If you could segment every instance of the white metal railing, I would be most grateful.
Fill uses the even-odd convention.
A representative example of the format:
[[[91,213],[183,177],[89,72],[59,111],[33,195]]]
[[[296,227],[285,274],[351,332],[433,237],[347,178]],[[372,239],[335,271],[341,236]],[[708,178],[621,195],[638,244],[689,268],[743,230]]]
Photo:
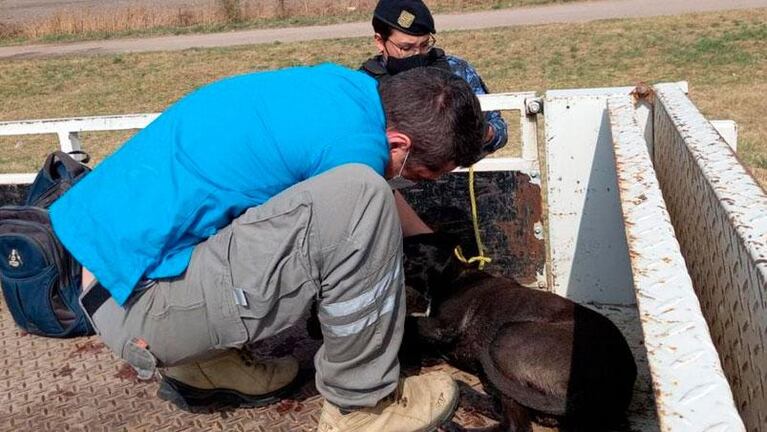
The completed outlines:
[[[82,149],[82,143],[79,136],[80,132],[111,131],[141,129],[158,117],[160,113],[146,113],[144,114],[135,114],[70,118],[48,119],[14,121],[0,122],[0,136],[36,135],[41,134],[54,134],[58,135],[60,150],[67,152]],[[35,173],[25,173],[23,174],[0,174],[0,184],[19,184],[32,183]]]
[[[0,136],[34,135],[41,134],[54,134],[58,136],[60,149],[66,152],[83,149],[83,144],[80,137],[80,132],[111,131],[141,129],[158,117],[160,113],[137,114],[30,120],[0,122]],[[519,111],[522,149],[522,156],[518,158],[505,158],[501,161],[484,160],[477,166],[477,170],[494,170],[499,169],[519,171],[527,173],[534,177],[539,175],[536,113],[541,110],[540,99],[532,92],[520,92],[518,93],[502,93],[479,96],[482,109],[486,111],[507,110]],[[35,173],[22,173],[18,174],[0,174],[0,184],[27,184],[33,181]]]

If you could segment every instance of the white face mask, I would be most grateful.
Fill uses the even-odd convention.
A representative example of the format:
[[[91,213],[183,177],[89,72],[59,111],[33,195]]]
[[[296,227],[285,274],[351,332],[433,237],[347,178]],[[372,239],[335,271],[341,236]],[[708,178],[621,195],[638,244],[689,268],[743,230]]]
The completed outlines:
[[[405,178],[401,175],[408,157],[409,155],[409,149],[400,168],[400,169],[398,174],[393,177],[387,181],[389,185],[392,189],[397,190],[407,188],[415,185],[416,182]]]

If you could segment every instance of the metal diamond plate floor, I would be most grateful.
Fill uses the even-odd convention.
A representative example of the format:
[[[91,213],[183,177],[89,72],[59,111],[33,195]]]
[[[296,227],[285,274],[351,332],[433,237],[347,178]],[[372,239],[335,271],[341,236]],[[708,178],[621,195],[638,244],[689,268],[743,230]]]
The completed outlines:
[[[313,431],[316,427],[321,401],[312,381],[311,359],[319,344],[305,336],[303,328],[292,329],[279,338],[254,348],[256,354],[284,355],[290,352],[301,360],[306,379],[300,388],[281,402],[258,408],[222,406],[208,407],[192,413],[181,411],[156,396],[158,381],[138,381],[131,368],[119,360],[95,337],[60,340],[29,335],[16,327],[0,295],[0,431],[301,431]],[[495,430],[497,414],[489,397],[482,392],[480,383],[475,377],[438,362],[422,366],[422,370],[444,370],[452,374],[461,386],[461,400],[455,416],[442,430],[446,432]],[[637,400],[632,405],[632,420],[625,430],[655,430],[644,418],[654,418],[647,394],[651,394],[646,378],[637,383]],[[627,335],[635,348],[642,344],[634,335]],[[617,320],[621,321],[627,313],[619,311]],[[647,368],[639,357],[640,370]],[[538,426],[536,432],[551,431]],[[636,318],[628,314],[628,321]]]
[[[262,431],[315,431],[322,400],[314,386],[311,373],[311,359],[319,344],[304,335],[301,328],[294,329],[278,339],[255,348],[256,352],[280,355],[292,352],[301,360],[306,378],[303,385],[283,401],[264,407],[256,408],[223,406],[207,407],[191,413],[181,411],[156,396],[158,381],[138,381],[131,368],[118,359],[95,337],[59,340],[30,335],[17,328],[0,296],[0,420],[0,431]],[[477,389],[481,388],[476,378],[441,364],[424,367],[429,370],[447,370],[466,385],[462,385],[462,408],[445,430],[462,430],[466,427],[483,427],[494,423],[483,412],[493,415],[491,400]]]

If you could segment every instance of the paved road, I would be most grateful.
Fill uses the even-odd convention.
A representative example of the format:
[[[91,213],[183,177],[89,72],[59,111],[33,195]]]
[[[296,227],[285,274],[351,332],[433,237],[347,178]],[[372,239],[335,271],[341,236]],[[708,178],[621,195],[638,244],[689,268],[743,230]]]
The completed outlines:
[[[601,0],[516,9],[499,10],[461,14],[435,15],[436,26],[440,31],[477,29],[494,27],[530,25],[549,23],[572,23],[615,18],[648,17],[712,11],[767,7],[767,0]],[[133,52],[162,51],[268,43],[369,36],[372,30],[368,21],[335,25],[253,30],[224,33],[204,34],[69,43],[63,44],[46,44],[6,47],[0,47],[0,58],[28,58],[75,54],[107,54]]]

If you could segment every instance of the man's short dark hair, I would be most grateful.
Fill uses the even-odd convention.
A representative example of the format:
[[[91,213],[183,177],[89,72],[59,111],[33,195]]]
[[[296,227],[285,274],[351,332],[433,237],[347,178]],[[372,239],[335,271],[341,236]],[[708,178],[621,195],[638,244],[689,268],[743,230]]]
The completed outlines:
[[[412,149],[408,160],[424,166],[433,171],[440,170],[452,162],[459,166],[470,166],[480,158],[486,123],[476,96],[468,84],[461,78],[449,72],[433,67],[418,67],[383,80],[379,83],[379,91],[387,119],[387,127],[392,128],[409,136],[412,142]]]

